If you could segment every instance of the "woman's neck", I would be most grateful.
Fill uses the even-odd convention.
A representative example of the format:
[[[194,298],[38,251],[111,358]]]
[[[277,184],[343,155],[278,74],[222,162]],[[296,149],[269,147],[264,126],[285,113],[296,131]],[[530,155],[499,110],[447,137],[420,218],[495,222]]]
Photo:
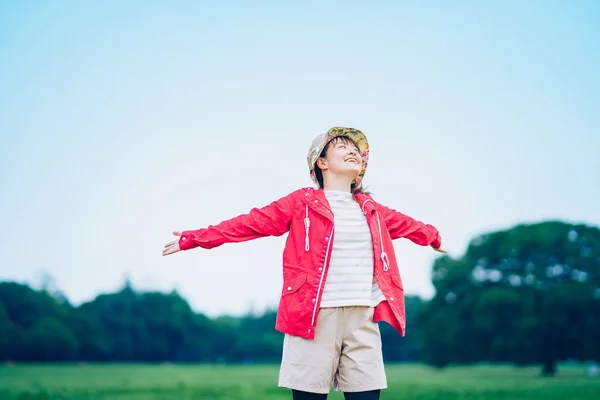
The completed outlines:
[[[327,179],[324,179],[323,186],[323,190],[335,190],[340,191],[351,192],[351,184],[346,177],[337,177],[337,179],[334,177],[327,177]]]

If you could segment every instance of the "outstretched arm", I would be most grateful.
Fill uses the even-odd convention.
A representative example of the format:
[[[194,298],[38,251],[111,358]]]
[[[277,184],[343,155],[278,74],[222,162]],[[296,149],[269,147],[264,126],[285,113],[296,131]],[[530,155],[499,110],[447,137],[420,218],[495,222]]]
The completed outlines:
[[[441,237],[438,230],[433,226],[414,219],[391,208],[378,204],[377,207],[383,217],[388,230],[392,239],[405,238],[413,242],[422,246],[430,246],[439,252],[445,253],[446,251],[441,248]]]
[[[268,236],[281,236],[289,230],[293,214],[294,202],[294,192],[261,208],[254,208],[249,212],[224,221],[218,224],[195,230],[188,230],[181,232],[173,232],[174,235],[179,236],[178,240],[168,243],[163,251],[163,255],[172,254],[180,250],[188,250],[198,247],[209,249],[220,246],[225,243],[242,242]]]

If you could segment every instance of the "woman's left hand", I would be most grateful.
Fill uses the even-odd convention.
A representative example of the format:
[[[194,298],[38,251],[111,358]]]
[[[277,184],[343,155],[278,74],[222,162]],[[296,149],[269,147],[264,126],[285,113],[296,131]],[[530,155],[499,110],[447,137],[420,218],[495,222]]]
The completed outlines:
[[[164,247],[162,255],[164,256],[168,255],[173,254],[180,251],[179,243],[179,239],[178,239],[171,242],[167,243]],[[181,236],[182,232],[178,231],[174,231],[173,234],[174,235],[178,237]]]
[[[436,248],[432,246],[433,249],[437,252],[443,253],[447,253],[446,251],[441,248]]]

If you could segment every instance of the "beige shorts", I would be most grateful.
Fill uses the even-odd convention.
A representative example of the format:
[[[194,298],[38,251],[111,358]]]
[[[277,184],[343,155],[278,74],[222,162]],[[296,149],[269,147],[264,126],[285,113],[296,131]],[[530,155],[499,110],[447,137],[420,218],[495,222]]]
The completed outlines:
[[[316,393],[329,393],[333,382],[334,390],[344,392],[359,392],[386,388],[387,384],[383,360],[381,339],[379,327],[373,320],[374,307],[353,306],[349,307],[325,308],[320,310],[314,340],[305,339],[297,336],[285,335],[278,387]]]

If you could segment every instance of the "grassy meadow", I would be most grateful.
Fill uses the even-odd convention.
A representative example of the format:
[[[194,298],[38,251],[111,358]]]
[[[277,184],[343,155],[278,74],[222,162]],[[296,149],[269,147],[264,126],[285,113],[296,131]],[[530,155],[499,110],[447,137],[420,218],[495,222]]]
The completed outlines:
[[[110,400],[209,399],[214,400],[253,399],[276,400],[292,399],[289,390],[277,388],[278,365],[234,366],[184,365],[94,365],[0,365],[0,400],[50,399],[85,399]],[[440,371],[421,365],[387,365],[388,387],[382,394],[381,399],[426,400],[517,400],[521,399],[574,400],[600,399],[600,377],[590,378],[583,367],[569,366],[560,366],[558,374],[552,378],[544,378],[539,375],[540,368],[516,368],[509,366],[454,367]],[[332,391],[328,399],[341,400],[344,395]]]

